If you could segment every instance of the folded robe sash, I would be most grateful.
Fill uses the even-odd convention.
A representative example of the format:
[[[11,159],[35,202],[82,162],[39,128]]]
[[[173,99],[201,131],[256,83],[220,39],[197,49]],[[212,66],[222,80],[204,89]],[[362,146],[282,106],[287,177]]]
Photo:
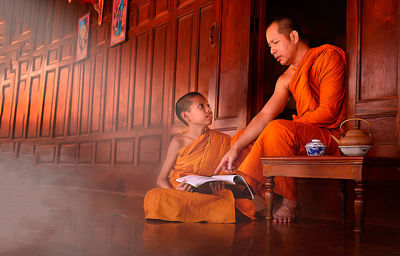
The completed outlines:
[[[158,219],[171,221],[194,222],[206,221],[212,223],[231,223],[235,222],[235,205],[242,213],[251,218],[254,218],[255,211],[254,206],[252,201],[247,199],[235,199],[231,191],[226,189],[212,195],[193,192],[186,192],[173,189],[156,188],[149,191],[146,195],[144,202],[145,219]],[[221,159],[229,149],[230,143],[230,136],[224,134],[210,129],[208,131],[180,150],[179,150],[175,165],[170,174],[169,181],[175,189],[179,184],[176,179],[184,176],[193,174],[207,176],[212,176]]]
[[[303,58],[298,67],[289,85],[289,90],[292,94],[296,104],[297,115],[293,115],[294,121],[312,125],[320,128],[337,129],[346,116],[345,101],[345,88],[344,84],[345,74],[345,53],[340,48],[330,45],[322,45],[322,46],[310,49]]]

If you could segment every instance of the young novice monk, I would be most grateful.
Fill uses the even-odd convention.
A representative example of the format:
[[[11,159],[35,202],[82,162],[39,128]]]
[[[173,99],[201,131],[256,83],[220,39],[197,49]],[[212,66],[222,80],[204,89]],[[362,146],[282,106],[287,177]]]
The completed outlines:
[[[187,127],[186,131],[172,139],[168,148],[165,160],[161,168],[157,183],[160,187],[149,191],[146,195],[144,202],[145,218],[150,219],[159,219],[171,221],[196,222],[204,221],[216,223],[230,223],[235,222],[235,205],[244,214],[253,219],[255,211],[252,201],[248,199],[235,199],[231,191],[223,188],[223,183],[210,184],[210,192],[213,194],[197,193],[197,189],[184,182],[178,183],[175,179],[193,174],[205,176],[212,176],[214,171],[223,155],[229,150],[230,142],[230,136],[221,133],[208,128],[213,119],[213,113],[208,102],[204,96],[196,92],[190,92],[179,99],[176,104],[176,113],[178,117]]]

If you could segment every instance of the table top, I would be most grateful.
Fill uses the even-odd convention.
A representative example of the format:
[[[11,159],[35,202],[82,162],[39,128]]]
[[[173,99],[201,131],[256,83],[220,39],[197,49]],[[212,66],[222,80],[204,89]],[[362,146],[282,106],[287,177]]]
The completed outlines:
[[[363,156],[285,156],[283,157],[262,157],[261,160],[263,164],[271,163],[278,164],[280,163],[285,164],[291,163],[289,164],[322,164],[320,163],[327,164],[347,164],[351,163],[358,164],[363,164],[365,157]]]
[[[306,156],[267,157],[262,157],[261,161],[263,165],[263,169],[264,176],[277,176],[300,177],[329,178],[354,179],[387,180],[400,180],[400,159],[396,157],[385,157],[381,158],[374,156],[317,156]]]

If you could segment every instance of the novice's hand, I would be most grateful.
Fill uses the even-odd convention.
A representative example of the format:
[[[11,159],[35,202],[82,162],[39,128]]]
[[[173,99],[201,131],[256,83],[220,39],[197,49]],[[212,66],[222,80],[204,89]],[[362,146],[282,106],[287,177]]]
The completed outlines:
[[[176,188],[176,190],[180,190],[190,192],[194,191],[193,190],[193,186],[189,185],[191,184],[186,183],[186,180],[183,180],[181,183],[180,182]]]
[[[235,168],[234,167],[234,163],[238,156],[238,152],[235,149],[231,148],[224,156],[221,160],[220,163],[214,172],[214,175],[218,174],[222,171],[227,174],[229,174],[233,172]]]

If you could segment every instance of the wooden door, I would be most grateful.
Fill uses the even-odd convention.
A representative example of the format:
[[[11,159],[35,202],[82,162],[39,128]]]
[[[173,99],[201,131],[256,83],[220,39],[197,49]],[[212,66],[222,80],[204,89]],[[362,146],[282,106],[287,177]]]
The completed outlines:
[[[172,108],[178,98],[189,91],[198,91],[208,97],[210,103],[214,109],[215,118],[213,128],[233,135],[239,128],[244,128],[246,124],[248,87],[250,26],[250,1],[230,0],[215,0],[203,3],[204,1],[193,2],[184,8],[177,6],[176,19],[173,33],[177,38],[173,39],[175,52],[173,68]],[[183,126],[178,120],[171,108],[171,134],[177,133]]]
[[[347,9],[347,20],[348,83],[349,97],[348,102],[349,116],[364,118],[372,124],[372,132],[375,144],[382,149],[378,154],[386,154],[393,151],[400,143],[400,125],[399,98],[400,82],[399,78],[400,70],[400,29],[399,25],[400,17],[399,0],[390,0],[384,1],[348,0]],[[361,127],[368,128],[362,122]]]

